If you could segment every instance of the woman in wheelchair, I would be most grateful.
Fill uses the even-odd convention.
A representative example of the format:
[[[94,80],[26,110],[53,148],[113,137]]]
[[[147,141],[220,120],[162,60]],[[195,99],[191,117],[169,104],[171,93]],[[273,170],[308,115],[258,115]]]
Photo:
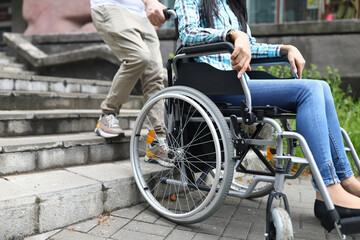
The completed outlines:
[[[329,85],[325,81],[301,79],[303,69],[306,62],[296,47],[289,45],[282,45],[260,44],[251,35],[251,31],[247,23],[246,0],[176,0],[175,7],[178,17],[178,28],[181,41],[186,45],[192,45],[225,41],[231,41],[234,45],[234,51],[230,54],[221,54],[198,57],[196,61],[208,63],[214,67],[223,70],[238,70],[238,77],[244,75],[247,79],[246,70],[250,70],[250,58],[277,57],[287,55],[294,72],[298,74],[300,79],[284,80],[254,80],[248,79],[248,83],[251,93],[253,106],[263,106],[270,105],[297,112],[296,130],[306,139],[330,196],[341,217],[360,216],[360,183],[355,178],[346,155],[339,123]],[[315,206],[315,216],[323,222],[326,217],[326,209],[322,198],[317,190]],[[220,96],[212,99],[215,101],[228,102],[238,106],[242,96]]]

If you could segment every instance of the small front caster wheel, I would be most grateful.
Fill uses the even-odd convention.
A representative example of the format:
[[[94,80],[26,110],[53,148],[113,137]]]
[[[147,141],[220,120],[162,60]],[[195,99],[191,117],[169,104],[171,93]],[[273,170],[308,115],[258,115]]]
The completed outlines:
[[[285,209],[278,207],[274,208],[271,212],[270,229],[269,238],[267,239],[278,240],[294,240],[292,223],[288,213]]]

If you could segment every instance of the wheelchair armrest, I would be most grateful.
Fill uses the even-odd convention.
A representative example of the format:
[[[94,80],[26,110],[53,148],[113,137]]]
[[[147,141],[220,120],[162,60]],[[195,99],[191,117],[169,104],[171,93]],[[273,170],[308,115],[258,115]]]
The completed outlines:
[[[210,43],[198,45],[190,46],[182,46],[176,54],[184,54],[189,56],[184,56],[179,58],[185,58],[215,54],[224,53],[232,53],[234,49],[233,43],[228,42],[218,42],[214,43]],[[283,57],[268,58],[264,58],[252,59],[250,63],[251,66],[270,65],[279,65],[286,64],[290,66],[287,56],[281,56]],[[299,78],[297,74],[293,72],[291,67],[292,74],[295,79]],[[176,63],[177,57],[174,58]],[[259,78],[254,76],[253,76],[253,78]],[[274,78],[273,76],[269,78]],[[262,74],[262,78],[264,78],[263,76]],[[264,77],[267,78],[269,77]]]
[[[276,65],[288,65],[290,68],[294,78],[297,79],[300,77],[295,73],[291,67],[290,63],[287,57],[288,56],[280,56],[282,57],[268,58],[256,58],[255,60],[253,57],[250,63],[251,66],[257,66]]]
[[[282,57],[268,58],[252,58],[250,64],[251,65],[257,66],[258,65],[271,65],[288,64],[288,65],[290,64],[288,59],[287,56],[280,56]]]
[[[215,43],[210,43],[198,45],[190,46],[186,46],[182,47],[179,53],[192,54],[202,54],[226,52],[231,53],[233,52],[234,48],[233,44],[229,42],[217,42]],[[281,56],[283,57],[267,58],[252,58],[250,65],[269,65],[286,64],[290,64],[287,57],[285,56]]]
[[[210,43],[198,45],[190,46],[186,46],[182,47],[179,53],[192,54],[197,54],[195,55],[202,54],[206,55],[216,53],[221,53],[225,52],[232,53],[234,49],[233,44],[229,42],[218,42],[214,43]]]

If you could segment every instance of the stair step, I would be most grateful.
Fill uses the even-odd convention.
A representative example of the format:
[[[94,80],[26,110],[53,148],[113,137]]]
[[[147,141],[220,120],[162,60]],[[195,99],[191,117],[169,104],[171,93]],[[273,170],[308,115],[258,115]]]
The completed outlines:
[[[8,56],[7,53],[7,52],[0,51],[0,58],[6,58]]]
[[[107,94],[109,90],[111,85],[111,81],[93,80],[82,79],[68,78],[55,77],[45,76],[36,76],[20,75],[7,73],[0,73],[0,90],[23,91],[49,92],[66,93],[76,93],[99,94]]]
[[[13,74],[18,74],[22,76],[32,76],[36,74],[36,72],[35,71],[31,71],[22,69],[11,68],[5,67],[1,67],[0,70],[4,75],[4,73]],[[0,85],[1,87],[1,82]]]
[[[105,98],[105,94],[72,93],[44,92],[38,92],[34,91],[30,92],[26,91],[0,91],[0,110],[37,110],[60,109],[99,109],[100,104]],[[123,109],[141,109],[143,103],[142,96],[130,96],[129,101],[121,107]]]
[[[130,206],[139,203],[143,200],[138,190],[132,175],[131,165],[129,160],[115,162],[66,168],[37,173],[22,174],[7,176],[0,178],[0,188],[2,193],[0,196],[0,215],[4,220],[0,226],[0,239],[21,239],[27,235],[45,232],[56,229],[94,217],[98,216],[104,212],[109,212],[116,209]]]
[[[10,63],[4,64],[0,62],[0,69],[6,67],[16,68],[20,68],[24,70],[25,69],[25,65],[20,63]]]
[[[15,63],[16,61],[15,57],[11,56],[3,55],[1,55],[0,62],[2,64],[8,64]]]
[[[0,137],[26,136],[31,135],[58,134],[67,133],[88,132],[93,131],[95,127],[100,114],[101,114],[101,110],[84,109],[62,109],[58,110],[35,110],[31,111],[27,110],[7,111],[0,111]],[[130,129],[136,118],[140,110],[132,109],[122,109],[119,116],[119,124],[124,129]]]
[[[93,132],[88,132],[72,134],[67,134],[45,135],[20,137],[0,138],[0,176],[9,174],[40,171],[45,170],[62,167],[79,165],[90,164],[120,160],[129,158],[129,150],[131,130],[125,130],[126,137],[107,139],[98,136]]]

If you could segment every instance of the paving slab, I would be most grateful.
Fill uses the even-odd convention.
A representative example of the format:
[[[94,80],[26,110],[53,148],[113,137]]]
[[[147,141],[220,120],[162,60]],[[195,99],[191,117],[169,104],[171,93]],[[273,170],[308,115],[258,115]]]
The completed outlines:
[[[72,239],[81,240],[104,240],[104,238],[102,237],[91,235],[83,233],[70,230],[62,230],[61,232],[55,235],[50,238],[52,240],[68,240]]]
[[[148,205],[146,204],[140,204],[130,208],[125,208],[112,212],[111,214],[115,216],[132,219],[134,218],[143,211],[148,208]]]
[[[157,236],[164,237],[168,236],[172,231],[173,229],[172,227],[156,225],[138,221],[134,220],[132,221],[124,227],[124,229],[136,232],[140,232],[148,234],[152,234]]]
[[[114,217],[109,217],[104,219],[104,221],[100,223],[88,233],[91,235],[93,235],[101,237],[109,237],[116,233],[119,229],[126,225],[131,220],[122,218]]]
[[[93,229],[94,228],[98,225],[100,224],[100,218],[101,220],[103,216],[100,216],[98,217],[75,224],[68,227],[66,228],[72,230],[86,233]]]
[[[27,240],[44,240],[51,239],[52,236],[61,231],[61,229],[59,229],[57,230],[49,231],[49,232],[42,234],[40,234],[35,236],[24,238]]]
[[[263,203],[266,199],[266,197],[250,200],[243,200],[237,201],[232,197],[228,197],[218,211],[212,216],[202,222],[193,224],[179,225],[165,219],[158,215],[147,203],[143,203],[113,211],[108,215],[102,215],[97,219],[93,218],[82,222],[64,227],[62,231],[53,236],[54,239],[65,239],[65,235],[68,239],[86,239],[85,236],[89,236],[90,239],[95,236],[102,236],[105,240],[124,239],[140,239],[171,240],[204,239],[208,240],[212,239],[229,240],[251,240],[264,239],[265,221],[265,209],[263,209]],[[313,206],[309,198],[302,208],[298,207],[292,208],[292,204],[299,202],[294,200],[290,201],[290,207],[295,239],[305,240],[328,239],[339,239],[335,232],[327,234],[319,222],[314,216],[312,210]],[[68,168],[67,170],[95,181],[103,181],[114,182],[113,178],[116,176],[116,171],[109,171],[109,176],[103,176],[107,165],[120,169],[119,172],[124,174],[125,179],[128,174],[121,172],[125,170],[131,171],[130,162],[115,162],[117,163],[102,164],[98,172],[90,168],[88,172],[80,167]],[[300,191],[302,190],[301,181],[294,180],[291,185]],[[297,193],[287,186],[284,192],[290,196]],[[360,234],[349,236],[348,239],[360,239]],[[307,195],[314,201],[315,195],[308,191]],[[304,185],[305,192],[309,190],[307,185]],[[102,225],[98,225],[108,218],[107,222]],[[122,219],[117,222],[112,221],[111,219]],[[311,183],[307,180],[306,184]]]
[[[191,231],[187,231],[176,229],[171,232],[171,234],[165,239],[168,240],[192,240],[196,234],[196,233]]]
[[[194,236],[193,240],[218,240],[219,238],[218,236],[207,234],[202,233],[198,233]]]
[[[111,239],[124,240],[132,239],[147,240],[163,240],[164,238],[164,237],[152,234],[142,232],[134,231],[126,229],[122,228],[124,229],[121,229],[115,234],[111,237]]]
[[[148,209],[144,211],[136,216],[134,219],[138,221],[150,223],[154,223],[161,217],[152,209]],[[166,225],[164,226],[173,227],[170,225]],[[159,225],[161,225],[160,223]]]

